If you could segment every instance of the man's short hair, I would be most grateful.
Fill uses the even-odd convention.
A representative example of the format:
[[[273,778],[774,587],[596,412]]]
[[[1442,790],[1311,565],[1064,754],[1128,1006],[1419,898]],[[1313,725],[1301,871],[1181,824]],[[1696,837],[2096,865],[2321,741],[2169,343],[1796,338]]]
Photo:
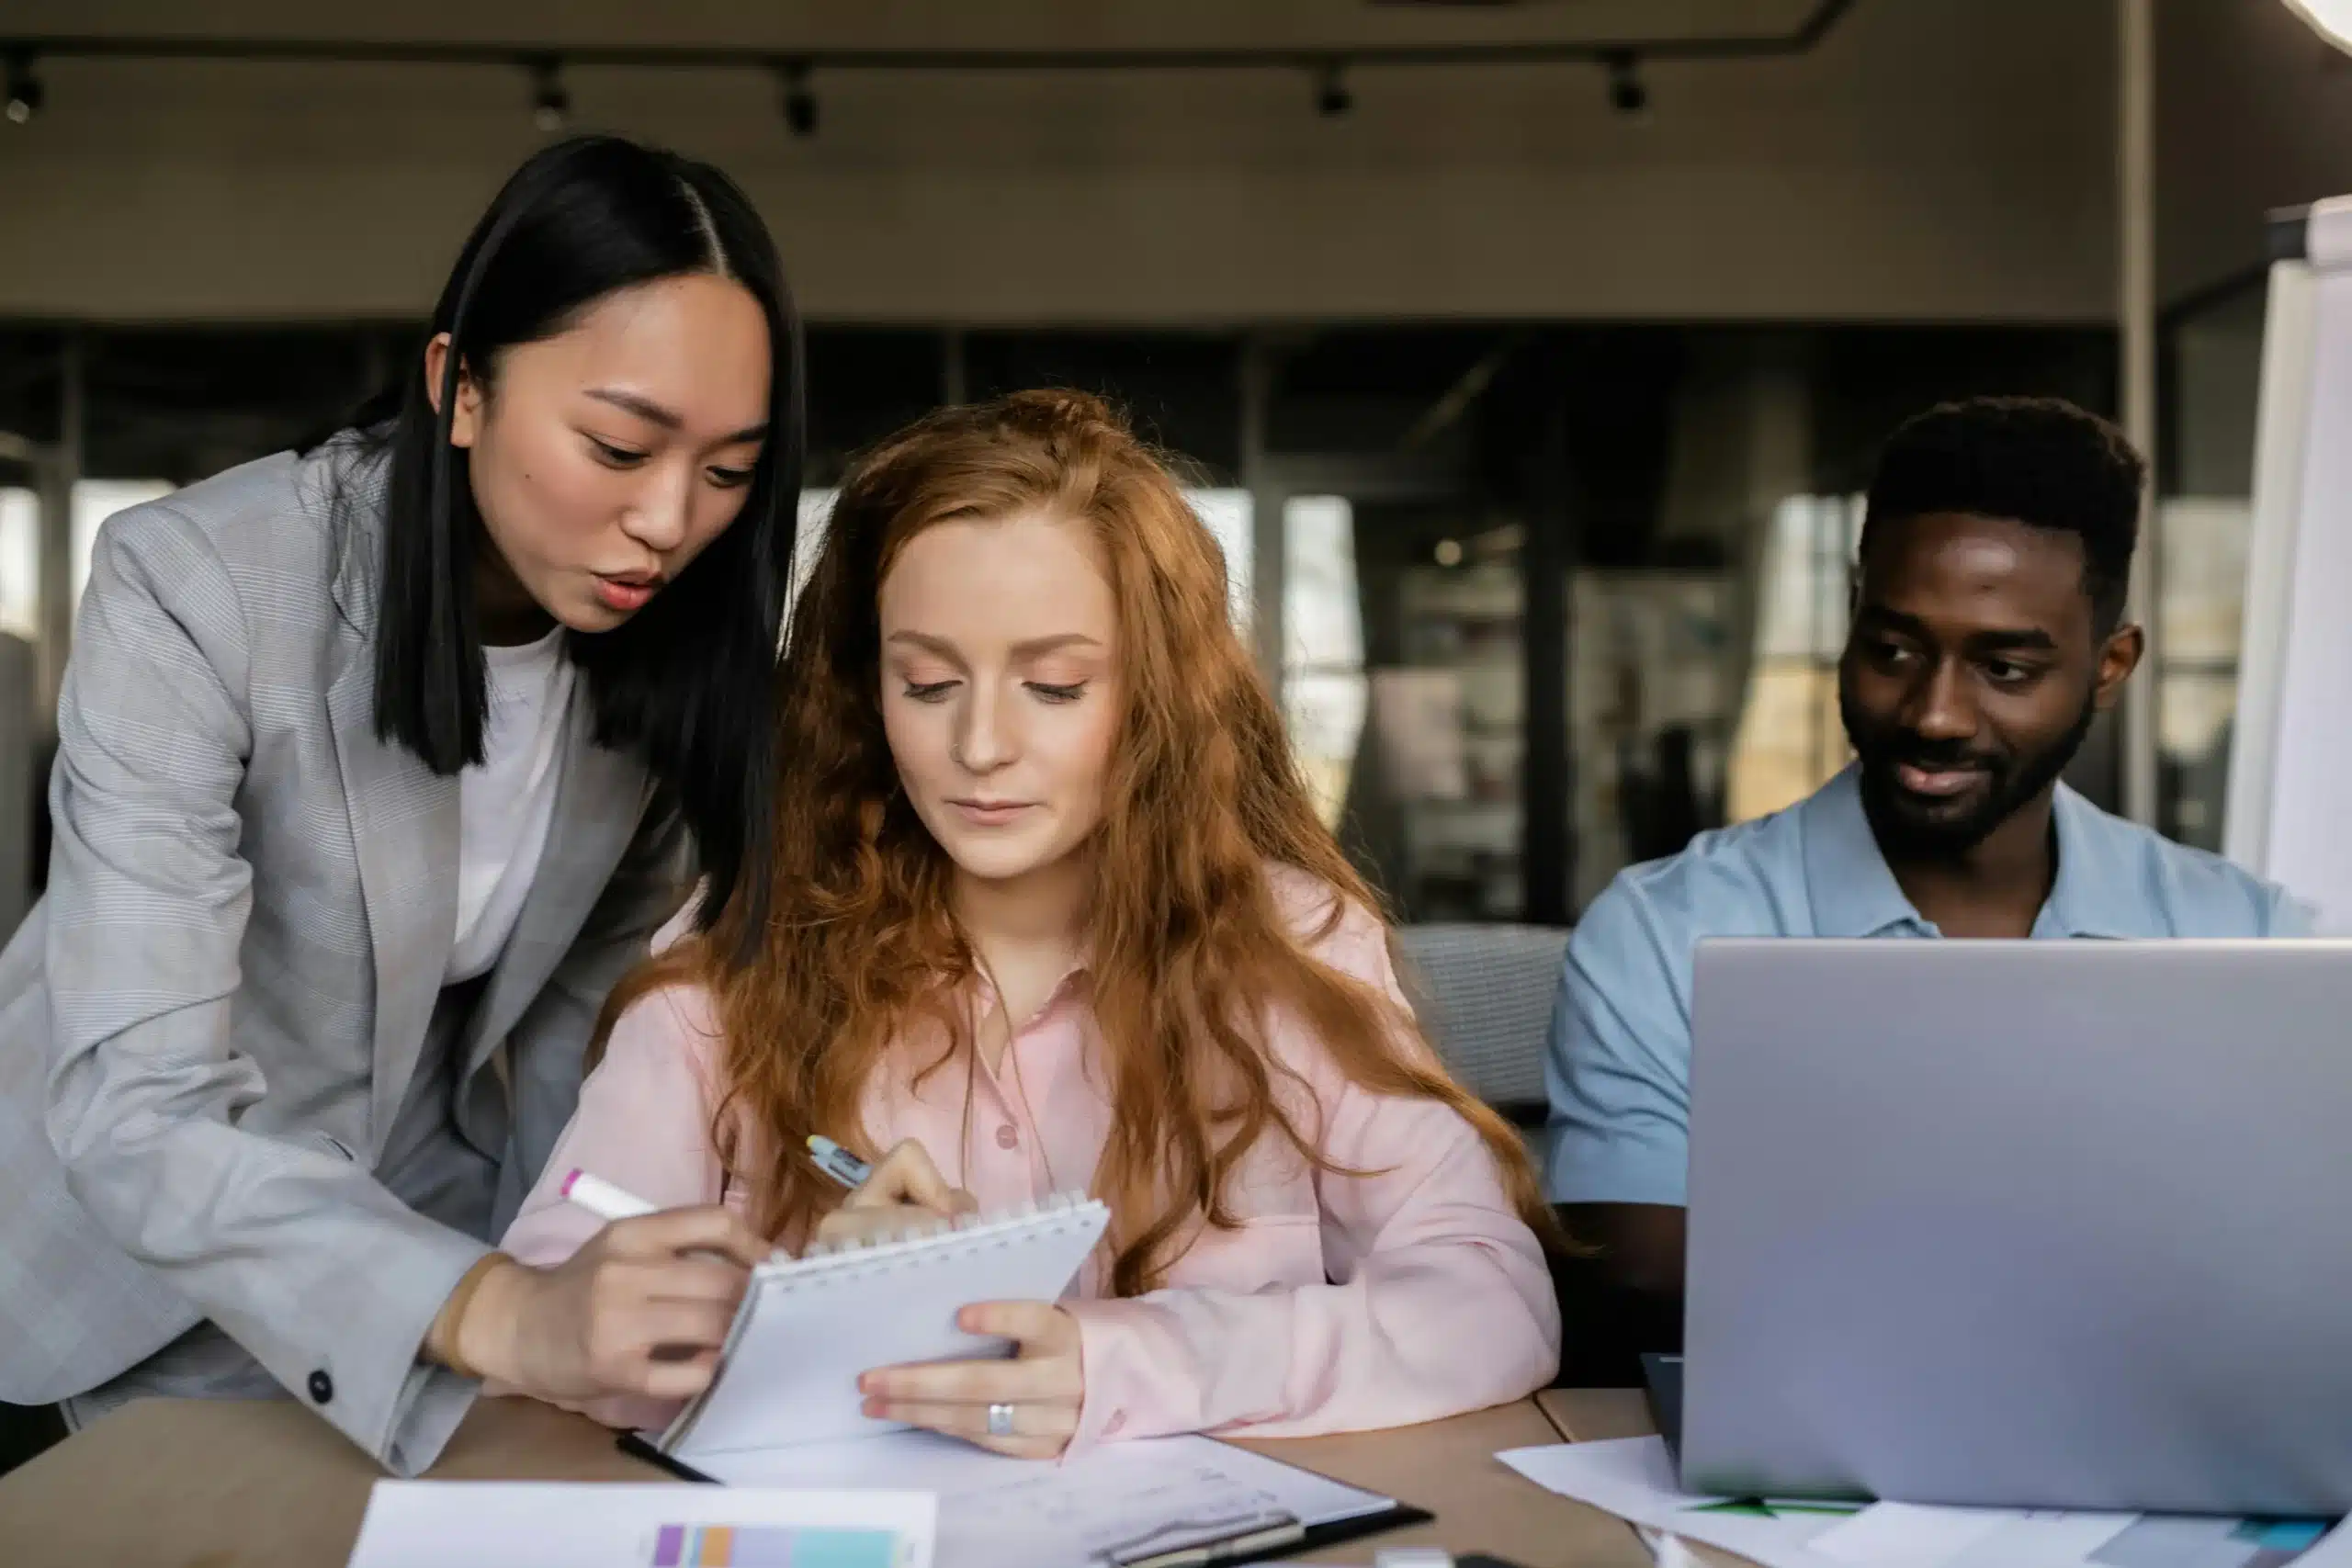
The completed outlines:
[[[1860,549],[1867,555],[1874,531],[1886,525],[1940,513],[2008,521],[2078,538],[2084,557],[2083,586],[2092,601],[2095,635],[2104,637],[2120,623],[2125,605],[2148,467],[2117,427],[2063,399],[1975,398],[1939,405],[1901,425],[1884,446],[1870,490]]]

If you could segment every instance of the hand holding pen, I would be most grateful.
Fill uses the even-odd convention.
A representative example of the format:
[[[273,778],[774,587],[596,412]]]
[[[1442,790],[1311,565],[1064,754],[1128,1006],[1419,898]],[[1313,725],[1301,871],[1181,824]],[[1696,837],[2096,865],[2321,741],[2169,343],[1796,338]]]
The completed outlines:
[[[558,1192],[564,1200],[611,1224],[662,1213],[650,1202],[589,1172],[576,1168],[568,1173]],[[819,1169],[846,1188],[854,1190],[865,1181],[871,1168],[862,1160],[829,1138],[812,1135],[807,1140],[812,1161]]]
[[[620,1395],[681,1400],[700,1393],[715,1374],[718,1355],[752,1270],[772,1250],[739,1213],[720,1204],[663,1209],[592,1172],[573,1168],[559,1188],[563,1200],[607,1223],[571,1258],[548,1269],[534,1268],[493,1255],[480,1278],[453,1294],[447,1325],[436,1324],[433,1353],[447,1364],[537,1397],[572,1404]],[[826,1139],[811,1139],[811,1157],[834,1179],[854,1190],[867,1184],[865,1164]]]
[[[880,1163],[871,1166],[830,1138],[813,1134],[805,1141],[813,1166],[851,1192],[842,1208],[820,1224],[815,1241],[831,1244],[877,1234],[900,1233],[927,1220],[948,1222],[977,1208],[971,1193],[948,1186],[919,1142],[902,1141]],[[656,1206],[591,1173],[576,1169],[568,1174],[560,1191],[567,1201],[613,1224],[657,1213]]]
[[[870,1168],[826,1138],[809,1138],[812,1158],[831,1176],[854,1189],[842,1206],[820,1221],[814,1240],[832,1246],[947,1224],[978,1209],[973,1195],[946,1182],[920,1142],[903,1140]]]
[[[612,1221],[562,1262],[540,1269],[493,1254],[451,1297],[429,1343],[435,1359],[510,1391],[568,1405],[624,1395],[670,1401],[691,1397],[707,1385],[751,1272],[770,1250],[740,1215],[724,1206],[707,1205],[660,1212],[582,1173],[573,1173],[565,1196]]]

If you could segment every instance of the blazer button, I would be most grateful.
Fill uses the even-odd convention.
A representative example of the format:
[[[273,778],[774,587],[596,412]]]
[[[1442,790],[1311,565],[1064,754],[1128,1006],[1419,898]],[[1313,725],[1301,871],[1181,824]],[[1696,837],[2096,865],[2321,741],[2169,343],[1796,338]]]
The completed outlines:
[[[334,1393],[334,1384],[329,1373],[323,1370],[315,1370],[309,1374],[307,1382],[308,1393],[316,1404],[323,1405],[332,1400]]]
[[[1019,1135],[1015,1127],[1010,1122],[1000,1125],[996,1132],[995,1138],[1000,1148],[1009,1151],[1018,1146]]]

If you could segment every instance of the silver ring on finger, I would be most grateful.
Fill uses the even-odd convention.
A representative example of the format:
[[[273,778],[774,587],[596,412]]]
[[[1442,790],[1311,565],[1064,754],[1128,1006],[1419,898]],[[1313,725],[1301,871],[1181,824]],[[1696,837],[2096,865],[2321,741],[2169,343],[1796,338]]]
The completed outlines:
[[[987,1408],[987,1430],[991,1437],[1004,1438],[1015,1435],[1014,1416],[1015,1406],[1007,1403],[992,1403]]]

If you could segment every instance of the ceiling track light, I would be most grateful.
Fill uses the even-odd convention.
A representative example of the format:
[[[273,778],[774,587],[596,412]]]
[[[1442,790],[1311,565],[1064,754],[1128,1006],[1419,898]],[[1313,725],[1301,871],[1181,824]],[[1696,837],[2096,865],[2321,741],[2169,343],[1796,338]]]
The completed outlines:
[[[532,113],[535,126],[544,134],[556,134],[563,130],[571,116],[571,99],[563,80],[561,61],[555,57],[547,57],[532,62],[531,70],[533,83]]]
[[[1620,116],[1637,117],[1644,115],[1649,107],[1649,91],[1640,76],[1638,57],[1631,51],[1616,51],[1604,57],[1608,73],[1609,96],[1611,107]]]
[[[35,69],[36,55],[29,49],[8,51],[6,61],[6,92],[5,115],[9,123],[26,125],[41,111],[45,103],[45,88]]]
[[[1317,112],[1324,118],[1339,118],[1350,114],[1354,105],[1353,95],[1346,80],[1343,62],[1335,60],[1326,63],[1317,73],[1315,98]]]
[[[781,69],[783,86],[782,111],[786,124],[794,137],[805,139],[815,136],[820,121],[819,104],[810,84],[811,66],[806,60],[787,62]]]

